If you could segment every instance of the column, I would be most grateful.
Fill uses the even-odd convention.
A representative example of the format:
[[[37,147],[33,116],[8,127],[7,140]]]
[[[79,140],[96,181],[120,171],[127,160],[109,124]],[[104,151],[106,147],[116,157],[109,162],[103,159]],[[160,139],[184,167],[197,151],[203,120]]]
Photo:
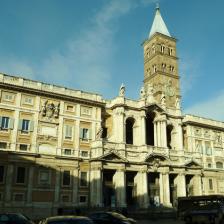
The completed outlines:
[[[102,207],[102,171],[100,167],[94,167],[90,172],[90,203],[91,207]]]
[[[161,134],[160,130],[161,130],[160,126],[160,122],[159,121],[155,122],[157,123],[157,146],[160,147],[161,145]]]
[[[163,206],[168,207],[172,207],[171,203],[170,202],[170,192],[169,177],[169,173],[165,172],[167,173],[160,173],[160,202]]]
[[[119,143],[123,143],[125,141],[124,138],[124,108],[122,107],[120,107],[115,109],[115,113],[113,119],[113,124],[114,124],[113,128],[113,132],[114,140]]]
[[[12,191],[11,187],[12,189],[13,173],[13,165],[9,164],[7,167],[7,172],[5,186],[5,201],[6,203],[10,203],[12,200],[11,195]]]
[[[79,175],[78,177],[79,171],[78,167],[77,167],[73,170],[72,177],[73,187],[72,191],[73,189],[72,194],[72,204],[75,206],[77,206],[79,202],[78,199],[78,186],[79,188],[78,183],[79,183],[78,181]]]
[[[194,195],[198,196],[196,195],[202,195],[202,188],[201,175],[198,174],[194,176],[193,179],[193,189]]]
[[[59,168],[55,168],[56,176],[55,186],[55,190],[54,194],[55,192],[54,203],[58,204],[57,203],[59,202],[60,190],[61,183],[60,182],[60,172],[61,172]]]
[[[123,170],[117,170],[115,174],[114,173],[113,181],[115,185],[116,195],[117,207],[126,207],[126,188],[125,171]]]
[[[63,137],[63,116],[59,116],[59,123],[57,133],[58,139],[58,143],[57,148],[58,146],[58,153],[56,154],[62,155],[62,151]],[[64,110],[64,103],[62,100],[60,103],[60,112],[61,114]]]
[[[177,139],[178,143],[178,148],[179,150],[183,150],[183,132],[181,123],[181,119],[178,123],[177,129],[178,137],[178,141]]]
[[[147,172],[145,171],[141,171],[139,172],[138,172],[134,180],[135,183],[133,184],[136,184],[136,190],[138,203],[140,208],[148,208],[149,201],[148,194],[148,187]]]
[[[139,136],[141,140],[141,144],[144,145],[146,145],[146,120],[144,119],[146,119],[145,115],[141,115],[141,136]]]
[[[181,174],[178,174],[176,183],[177,185],[177,197],[185,197],[186,195],[186,181],[185,174],[183,173],[179,173]]]
[[[32,133],[32,139],[30,151],[37,153],[38,152],[37,149],[37,143],[38,127],[38,123],[40,104],[40,97],[38,96],[36,96],[36,103],[35,107],[36,111],[33,118],[34,124],[34,129]]]
[[[32,197],[33,183],[34,168],[35,167],[29,167],[28,185],[27,196],[27,203],[30,204],[32,203]]]
[[[163,175],[161,172],[159,175],[159,179],[160,193],[160,204],[164,204],[164,199],[163,192],[164,194],[163,187],[164,183],[163,182]]]

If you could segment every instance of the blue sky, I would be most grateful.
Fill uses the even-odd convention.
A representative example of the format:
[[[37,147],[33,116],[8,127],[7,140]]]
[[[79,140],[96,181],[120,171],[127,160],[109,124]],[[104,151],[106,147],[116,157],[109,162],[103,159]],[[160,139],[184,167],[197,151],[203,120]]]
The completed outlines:
[[[143,79],[143,51],[141,44],[147,37],[151,27],[154,16],[156,2],[160,3],[161,13],[171,35],[178,39],[177,49],[179,58],[179,73],[181,78],[182,106],[184,112],[224,121],[224,74],[223,70],[224,62],[224,44],[223,40],[224,32],[224,0],[162,0],[158,1],[152,0],[65,0],[0,0],[1,13],[0,18],[0,71],[7,74],[11,74],[77,89],[99,93],[108,99],[115,97],[122,82],[126,85],[126,97],[137,99]]]

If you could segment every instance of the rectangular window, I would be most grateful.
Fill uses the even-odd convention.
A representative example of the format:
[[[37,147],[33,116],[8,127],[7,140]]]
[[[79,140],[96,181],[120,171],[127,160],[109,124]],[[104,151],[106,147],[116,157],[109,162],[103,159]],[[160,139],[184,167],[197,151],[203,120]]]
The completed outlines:
[[[2,117],[1,120],[1,129],[8,129],[9,127],[9,117]]]
[[[64,149],[64,155],[71,155],[72,153],[71,149]]]
[[[73,127],[70,125],[65,125],[65,139],[72,139]]]
[[[28,147],[28,145],[24,144],[20,144],[19,149],[22,151],[27,151]]]
[[[5,142],[0,142],[0,149],[6,149],[7,147],[7,143]]]
[[[24,194],[19,193],[15,193],[17,194],[14,194],[14,201],[15,201],[19,202],[24,201]]]
[[[87,196],[83,195],[82,194],[79,198],[79,202],[82,203],[86,203],[87,201]]]
[[[0,201],[3,201],[3,194],[4,193],[0,192]]]
[[[61,195],[61,201],[64,202],[70,202],[70,195]]]
[[[91,133],[90,129],[85,128],[81,128],[80,131],[80,139],[84,141],[89,141],[91,138]]]
[[[24,103],[26,104],[33,105],[33,98],[29,97],[24,97]]]
[[[81,172],[80,177],[81,181],[80,179],[80,186],[83,187],[87,187],[88,183],[87,185],[87,172]]]
[[[63,184],[62,182],[63,186],[69,186],[70,184],[70,171],[66,171],[66,169],[63,173]]]
[[[39,173],[39,183],[42,184],[49,184],[50,182],[50,174],[48,170],[40,170]]]
[[[209,179],[209,190],[213,190],[213,183],[212,179]]]
[[[30,121],[28,120],[23,119],[22,122],[22,131],[27,132],[29,131],[29,125]]]
[[[9,101],[13,101],[14,97],[14,95],[12,94],[5,93],[4,96],[4,100]]]
[[[88,151],[81,151],[81,157],[88,157]]]
[[[74,107],[71,105],[67,105],[66,108],[67,111],[74,112]]]
[[[26,168],[24,167],[17,167],[17,170],[16,183],[20,184],[24,184],[25,182],[25,178]]]
[[[4,181],[4,166],[0,166],[0,183],[3,183]]]

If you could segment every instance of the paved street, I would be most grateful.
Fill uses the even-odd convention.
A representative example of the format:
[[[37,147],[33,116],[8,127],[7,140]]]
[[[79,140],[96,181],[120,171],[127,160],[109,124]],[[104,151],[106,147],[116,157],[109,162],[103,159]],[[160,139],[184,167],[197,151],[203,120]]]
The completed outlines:
[[[140,220],[136,221],[139,223],[137,224],[184,224],[184,222],[176,219],[156,219],[152,220]]]

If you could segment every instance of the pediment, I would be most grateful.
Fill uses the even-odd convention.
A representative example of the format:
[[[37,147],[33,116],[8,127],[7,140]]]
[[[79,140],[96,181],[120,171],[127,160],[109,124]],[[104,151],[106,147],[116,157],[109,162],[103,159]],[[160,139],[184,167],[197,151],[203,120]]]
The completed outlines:
[[[118,162],[128,162],[128,160],[122,157],[119,153],[112,151],[108,153],[107,153],[97,159],[107,161]]]
[[[150,153],[152,154],[147,155],[145,159],[145,162],[152,163],[150,164],[155,164],[155,163],[159,165],[165,164],[169,164],[170,161],[169,158],[164,155],[155,153]]]
[[[148,112],[152,111],[156,111],[155,110],[159,112],[165,112],[165,110],[158,104],[154,102],[155,103],[148,104],[146,107]]]
[[[185,163],[185,166],[189,168],[201,168],[201,165],[199,163],[192,159],[192,160],[189,161]]]

